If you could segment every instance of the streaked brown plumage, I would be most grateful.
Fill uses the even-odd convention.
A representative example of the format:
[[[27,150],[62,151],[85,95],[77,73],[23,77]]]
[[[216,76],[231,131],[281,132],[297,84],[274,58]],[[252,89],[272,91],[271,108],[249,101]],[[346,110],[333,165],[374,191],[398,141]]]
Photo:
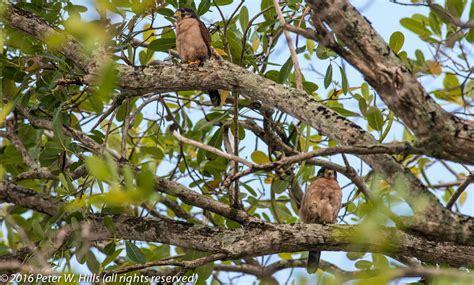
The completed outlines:
[[[193,64],[203,62],[209,59],[212,55],[211,46],[211,37],[204,23],[200,21],[196,13],[192,9],[186,8],[180,8],[175,12],[176,22],[176,41],[177,51],[182,61],[186,63]],[[220,106],[220,97],[217,90],[212,90],[208,92],[213,106]]]
[[[316,179],[309,185],[307,190],[303,197],[299,213],[301,220],[305,223],[331,224],[336,223],[338,213],[341,207],[342,199],[342,193],[339,185],[337,181],[337,175],[335,171],[323,167],[318,172]],[[319,265],[321,251],[310,251],[308,257],[308,272],[312,273],[316,272]]]

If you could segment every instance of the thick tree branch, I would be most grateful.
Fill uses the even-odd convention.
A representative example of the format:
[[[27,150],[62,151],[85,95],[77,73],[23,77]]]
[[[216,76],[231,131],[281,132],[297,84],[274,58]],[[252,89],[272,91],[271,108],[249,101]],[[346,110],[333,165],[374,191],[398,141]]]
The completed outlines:
[[[473,247],[444,242],[434,242],[413,234],[403,232],[393,228],[381,227],[370,234],[377,238],[358,240],[355,236],[363,230],[358,226],[348,226],[334,225],[326,226],[315,224],[308,225],[300,224],[272,224],[264,222],[252,222],[239,229],[227,229],[210,227],[175,221],[167,218],[157,218],[151,219],[116,215],[111,216],[115,226],[115,230],[112,234],[105,225],[103,216],[92,214],[85,219],[91,226],[90,231],[96,233],[89,239],[100,240],[115,238],[164,243],[190,249],[204,251],[214,254],[224,254],[226,258],[233,259],[251,256],[267,255],[282,252],[295,252],[311,250],[344,251],[368,251],[399,255],[413,256],[424,262],[433,263],[444,263],[457,267],[463,266],[468,267],[474,266]],[[61,206],[56,200],[31,190],[22,188],[12,184],[0,183],[0,196],[2,200],[11,203],[50,215],[55,215]],[[15,194],[19,191],[29,194],[16,197]]]
[[[375,138],[355,124],[322,104],[302,91],[296,90],[276,83],[233,64],[221,61],[207,61],[202,67],[192,66],[186,64],[177,66],[162,64],[146,67],[133,67],[122,65],[117,66],[119,87],[126,90],[140,94],[144,92],[160,92],[198,89],[203,90],[222,89],[236,92],[254,100],[258,100],[293,116],[302,121],[343,145],[374,145],[378,144]],[[460,214],[455,214],[445,209],[439,202],[417,178],[388,155],[383,154],[359,155],[366,162],[376,171],[383,173],[388,182],[393,184],[397,181],[404,181],[406,190],[403,194],[405,199],[417,213],[413,222],[409,227],[433,239],[449,241],[454,241],[465,244],[474,244],[474,219]],[[37,17],[26,12],[11,8],[7,20],[13,26],[23,30],[40,39],[44,39],[44,32],[53,32],[49,26],[41,28],[32,26],[43,24]],[[78,48],[64,49],[60,49],[67,57],[78,58],[70,52],[80,52]],[[449,153],[435,152],[436,157],[460,160]],[[419,210],[420,199],[427,206]],[[86,68],[91,72],[96,68]],[[27,31],[30,25],[33,31]],[[431,128],[430,133],[436,133]],[[460,137],[464,134],[461,130]],[[408,75],[402,72],[404,77]],[[90,138],[80,138],[85,140]],[[473,154],[470,159],[474,158]]]
[[[414,75],[403,64],[399,57],[390,49],[388,45],[363,16],[346,0],[307,0],[313,11],[313,18],[317,27],[319,21],[328,25],[332,30],[344,43],[351,52],[351,59],[343,53],[339,54],[350,63],[356,59],[361,64],[353,66],[360,70],[365,78],[376,90],[386,104],[416,135],[426,148],[431,149],[436,157],[474,164],[474,122],[457,117],[443,110],[429,95]]]

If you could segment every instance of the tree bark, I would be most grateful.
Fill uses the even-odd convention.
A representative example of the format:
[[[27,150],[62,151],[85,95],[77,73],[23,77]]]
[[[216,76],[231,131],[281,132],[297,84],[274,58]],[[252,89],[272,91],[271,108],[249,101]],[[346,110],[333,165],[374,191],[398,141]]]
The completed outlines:
[[[390,48],[384,40],[371,25],[348,0],[307,0],[312,9],[314,17],[331,28],[337,38],[343,41],[349,52],[339,54],[350,63],[355,61],[359,64],[353,66],[361,72],[367,82],[375,89],[386,104],[414,133],[424,147],[430,150],[433,157],[474,164],[474,122],[460,118],[442,109],[431,97],[419,82],[414,74],[404,65],[399,57]]]

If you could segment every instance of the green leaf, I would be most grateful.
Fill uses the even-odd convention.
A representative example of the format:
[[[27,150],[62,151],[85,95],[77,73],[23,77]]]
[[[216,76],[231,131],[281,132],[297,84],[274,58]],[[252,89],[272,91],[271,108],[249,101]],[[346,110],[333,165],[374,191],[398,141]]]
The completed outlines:
[[[376,107],[372,106],[367,110],[366,115],[368,120],[369,126],[375,130],[380,131],[382,130],[384,121],[383,115],[382,112]]]
[[[370,95],[369,91],[369,87],[367,83],[364,82],[361,86],[361,91],[363,96],[366,100],[368,99]]]
[[[261,11],[262,11],[270,7],[273,7],[273,0],[262,0],[261,3]],[[264,15],[265,19],[274,19],[276,15],[276,13],[275,9],[270,8]]]
[[[249,15],[248,10],[245,5],[241,9],[239,17],[240,24],[243,32],[244,31],[247,29],[249,21]]]
[[[342,67],[338,67],[340,68],[341,77],[341,81],[342,89],[345,95],[346,94],[347,94],[349,86],[348,88],[348,82],[347,77],[345,71]]]
[[[223,126],[215,131],[208,143],[209,145],[214,147],[218,149],[220,149],[222,144],[223,138]],[[206,151],[206,155],[207,159],[212,160],[213,160],[218,156],[214,154]]]
[[[240,141],[244,140],[245,138],[245,130],[242,125],[239,124],[238,131],[238,136]],[[236,125],[232,124],[230,129],[232,134],[235,134],[235,126]]]
[[[64,149],[64,147],[66,143],[66,138],[64,134],[62,129],[64,120],[63,115],[60,110],[62,108],[58,108],[54,115],[53,119],[53,123],[54,137],[57,143]]]
[[[171,9],[165,8],[161,8],[156,11],[157,13],[167,17],[173,18],[174,17],[174,13]]]
[[[102,251],[107,255],[112,255],[115,251],[115,243],[116,242],[112,241],[106,245],[103,249]]]
[[[289,186],[289,182],[288,181],[277,178],[274,178],[272,181],[271,190],[275,193],[280,194],[284,192],[288,187]]]
[[[100,269],[100,264],[93,253],[89,251],[86,256],[86,263],[91,272],[96,274],[99,273]]]
[[[211,1],[209,0],[201,0],[200,4],[199,5],[197,10],[197,14],[200,16],[204,14],[208,11],[209,11],[211,5]]]
[[[457,76],[451,73],[447,73],[443,81],[444,88],[448,90],[450,89],[459,88],[460,86],[459,80],[458,80]]]
[[[206,281],[211,275],[214,269],[214,262],[211,262],[199,267],[198,267],[193,271],[197,274],[198,278],[197,282],[194,284],[199,285],[203,285],[207,284]]]
[[[227,33],[227,38],[232,57],[232,59],[234,63],[238,63],[240,60],[241,55],[242,51],[242,35],[236,30],[228,30]]]
[[[44,240],[45,234],[42,227],[37,219],[35,219],[31,221],[31,228],[35,234],[39,236],[42,240],[43,238]]]
[[[90,174],[99,180],[103,181],[107,181],[110,177],[108,166],[106,162],[100,158],[96,156],[91,156],[93,157],[88,157],[86,158],[86,162],[87,170],[88,168]]]
[[[156,39],[156,37],[154,29],[151,29],[151,24],[148,23],[143,26],[144,30],[146,30],[143,34],[143,41],[150,42],[151,42]]]
[[[104,219],[104,224],[107,229],[113,234],[115,235],[115,225],[111,217],[109,216],[105,216]]]
[[[360,97],[358,101],[359,109],[364,116],[367,116],[367,112],[368,106],[366,101],[365,98],[361,97]]]
[[[286,82],[291,71],[293,66],[293,63],[290,57],[282,67],[279,73],[278,80],[279,83],[283,83]]]
[[[472,0],[470,9],[469,14],[469,20],[474,20],[474,0],[473,2]]]
[[[253,161],[258,164],[264,164],[270,162],[270,161],[267,155],[263,152],[259,150],[255,150],[257,151],[252,152],[251,157],[252,161]]]
[[[311,94],[317,90],[319,89],[318,85],[312,82],[306,81],[303,82],[303,87],[305,91],[309,94]]]
[[[321,44],[319,44],[316,49],[316,55],[319,59],[323,60],[328,58],[331,57],[335,57],[337,54],[333,51],[332,50],[325,47]]]
[[[372,257],[373,263],[376,268],[383,269],[387,269],[389,266],[389,262],[387,258],[382,254],[376,253],[372,253]]]
[[[392,50],[397,54],[401,49],[403,46],[405,38],[404,37],[403,33],[402,33],[398,31],[392,34],[389,41],[389,45]]]
[[[145,195],[149,195],[154,192],[155,178],[154,180],[155,177],[152,171],[149,170],[148,167],[143,167],[141,171],[136,175],[136,179],[137,187],[139,187],[141,191],[139,192]]]
[[[270,70],[265,73],[265,77],[275,82],[278,82],[279,72],[275,70]]]
[[[118,256],[122,251],[121,249],[118,250],[109,255],[107,255],[107,256],[102,263],[102,266],[103,268],[113,261],[115,261]]]
[[[411,18],[404,18],[400,20],[401,25],[411,31],[421,36],[427,36],[431,35],[431,32],[420,22]]]
[[[441,24],[442,24],[439,18],[435,13],[431,12],[430,11],[429,18],[429,24],[431,29],[436,35],[441,36]]]
[[[175,47],[176,43],[176,42],[175,38],[161,38],[153,41],[149,44],[148,48],[154,51],[167,51]]]
[[[463,13],[465,2],[466,1],[460,0],[447,0],[445,3],[446,7],[452,16],[459,18]]]
[[[339,106],[330,106],[330,108],[343,116],[348,117],[356,117],[360,116],[359,114],[351,111]]]
[[[467,198],[467,192],[463,192],[459,197],[458,202],[460,206],[464,206],[463,205],[465,202]]]
[[[327,69],[326,72],[324,79],[324,87],[327,89],[332,81],[332,66],[333,65],[329,64]]]
[[[353,261],[354,261],[363,257],[366,254],[363,252],[349,252],[347,253],[346,254],[348,259],[352,260]]]
[[[215,0],[215,1],[219,6],[223,6],[228,5],[233,3],[233,0]]]
[[[315,46],[315,42],[309,39],[306,40],[306,45],[308,52],[312,55],[314,51]]]
[[[98,79],[97,84],[98,88],[98,92],[93,93],[92,97],[96,97],[91,101],[92,106],[97,113],[101,113],[103,109],[103,101],[107,101],[111,96],[116,86],[117,78],[117,73],[115,65],[113,61],[108,61],[100,67]]]
[[[386,137],[390,131],[394,120],[394,116],[393,112],[390,111],[388,117],[388,123],[385,129],[379,139],[379,142],[381,142],[381,144]]]
[[[65,187],[67,189],[69,194],[72,193],[74,193],[75,190],[71,180],[67,177],[63,174],[65,173],[60,173],[59,176],[59,178],[64,188]]]
[[[355,263],[355,267],[359,269],[368,269],[372,266],[372,262],[365,260],[360,260]]]
[[[126,247],[126,253],[128,258],[134,262],[142,264],[146,262],[146,258],[142,251],[134,244],[128,241],[125,241]]]

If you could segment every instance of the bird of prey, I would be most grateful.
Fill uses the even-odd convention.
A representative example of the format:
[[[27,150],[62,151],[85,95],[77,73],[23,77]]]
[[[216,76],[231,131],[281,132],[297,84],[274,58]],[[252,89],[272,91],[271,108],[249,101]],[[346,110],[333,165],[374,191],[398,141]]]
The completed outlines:
[[[311,182],[305,194],[304,194],[299,212],[301,219],[304,223],[308,223],[331,224],[336,223],[338,213],[341,207],[342,197],[341,189],[337,181],[337,172],[323,167],[318,172],[315,180]],[[307,270],[309,273],[313,273],[317,271],[319,264],[321,252],[319,251],[310,251],[308,257],[308,265]]]
[[[198,16],[192,9],[186,8],[181,8],[176,11],[174,15],[176,18],[176,43],[177,51],[182,61],[189,64],[199,64],[209,59],[212,55],[211,44],[211,37],[204,23],[200,20]],[[219,106],[221,102],[221,98],[217,90],[208,91],[213,106]]]

